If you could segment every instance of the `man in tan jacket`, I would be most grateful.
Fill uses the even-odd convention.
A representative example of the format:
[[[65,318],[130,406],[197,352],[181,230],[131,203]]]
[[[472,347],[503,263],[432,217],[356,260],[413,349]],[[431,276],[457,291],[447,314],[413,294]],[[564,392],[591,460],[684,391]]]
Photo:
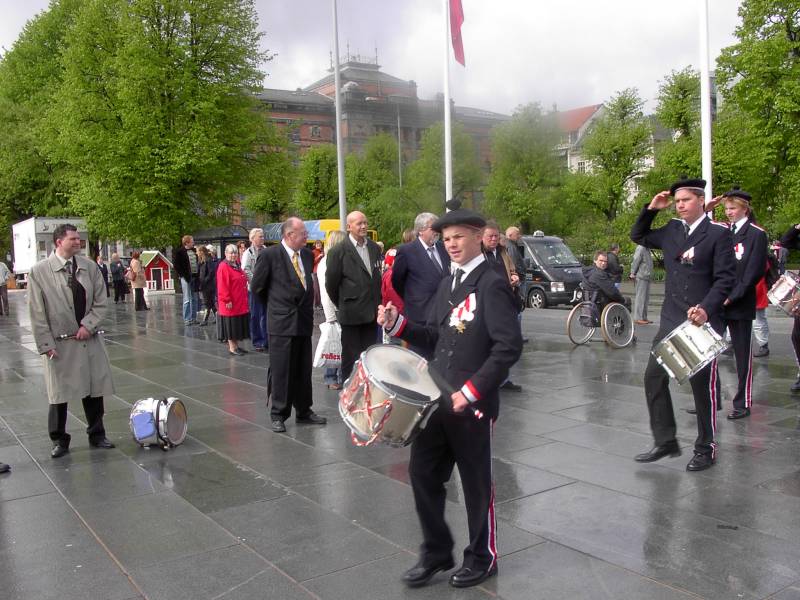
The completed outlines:
[[[103,421],[103,397],[114,392],[109,361],[102,337],[97,334],[105,316],[107,299],[104,280],[96,264],[87,258],[79,255],[81,240],[74,225],[65,224],[57,227],[53,234],[55,250],[50,257],[34,265],[29,275],[29,306],[32,329],[38,352],[42,355],[48,397],[50,405],[48,422],[49,434],[54,444],[51,457],[58,458],[69,452],[70,435],[66,433],[67,403],[81,398],[87,422],[87,430],[90,446],[107,449],[115,447],[106,437]]]

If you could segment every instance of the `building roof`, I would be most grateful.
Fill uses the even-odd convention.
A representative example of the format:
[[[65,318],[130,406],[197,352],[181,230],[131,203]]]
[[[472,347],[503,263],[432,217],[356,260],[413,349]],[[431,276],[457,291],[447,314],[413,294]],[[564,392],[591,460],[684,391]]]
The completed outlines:
[[[459,106],[455,106],[455,115],[466,118],[474,118],[495,120],[502,121],[506,121],[510,119],[510,116],[503,114],[481,109]]]
[[[376,64],[353,61],[344,62],[340,67],[340,77],[346,81],[380,82],[387,83],[408,85],[408,81],[385,73],[379,70],[380,66]],[[304,90],[309,91],[333,83],[334,79],[334,75],[332,71],[330,74],[304,88]]]
[[[333,106],[333,99],[327,96],[314,92],[299,89],[295,90],[269,89],[265,89],[256,96],[259,100],[267,102],[276,103],[318,105],[328,107]]]
[[[558,124],[561,130],[565,132],[577,131],[604,105],[596,104],[563,111],[557,113]]]
[[[154,250],[148,251],[142,251],[140,256],[140,260],[142,264],[145,268],[159,256],[163,261],[167,263],[170,268],[174,268],[172,264],[160,251]]]

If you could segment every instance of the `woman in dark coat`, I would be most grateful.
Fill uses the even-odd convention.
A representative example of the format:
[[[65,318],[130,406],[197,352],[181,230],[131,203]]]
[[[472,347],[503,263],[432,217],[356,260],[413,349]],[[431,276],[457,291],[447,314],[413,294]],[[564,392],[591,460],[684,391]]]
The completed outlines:
[[[247,278],[240,266],[238,259],[238,251],[236,245],[230,244],[225,248],[225,259],[220,262],[217,272],[218,332],[220,340],[227,340],[230,354],[238,356],[243,355],[246,351],[238,347],[238,341],[249,338],[249,312],[247,286]]]
[[[209,316],[213,311],[216,323],[217,307],[217,288],[216,277],[219,261],[207,247],[202,246],[198,248],[198,256],[200,263],[198,273],[198,278],[201,292],[206,309],[204,318],[200,325],[204,326],[208,324]]]

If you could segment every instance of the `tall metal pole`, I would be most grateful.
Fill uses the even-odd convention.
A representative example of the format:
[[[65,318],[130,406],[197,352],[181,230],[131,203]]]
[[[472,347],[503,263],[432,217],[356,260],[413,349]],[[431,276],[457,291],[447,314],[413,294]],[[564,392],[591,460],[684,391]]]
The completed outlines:
[[[451,125],[451,110],[450,89],[449,72],[450,50],[450,23],[449,0],[443,0],[444,14],[444,42],[443,65],[444,87],[444,149],[445,171],[445,202],[451,200],[453,195],[452,168],[452,148]]]
[[[398,165],[399,187],[403,188],[402,187],[402,145],[401,134],[400,111],[400,106],[399,101],[396,105],[397,113],[397,133],[398,155]]]
[[[332,0],[333,19],[334,53],[335,58],[334,64],[335,103],[336,125],[337,169],[339,200],[339,212],[340,228],[344,230],[346,225],[346,217],[347,213],[346,204],[346,192],[344,166],[343,145],[341,127],[341,86],[339,68],[338,20],[337,1]]]
[[[700,64],[701,122],[701,140],[702,174],[706,182],[706,200],[713,198],[712,171],[711,109],[711,99],[709,57],[708,12],[708,0],[701,0],[699,4],[700,8],[700,20],[699,42]]]

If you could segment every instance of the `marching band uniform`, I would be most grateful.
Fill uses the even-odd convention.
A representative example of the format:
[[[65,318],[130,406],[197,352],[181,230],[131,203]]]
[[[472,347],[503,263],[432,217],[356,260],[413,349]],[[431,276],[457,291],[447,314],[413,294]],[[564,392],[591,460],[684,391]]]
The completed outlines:
[[[449,583],[456,587],[474,586],[497,572],[496,529],[491,462],[491,440],[493,424],[499,413],[499,387],[520,355],[522,342],[512,290],[487,262],[482,253],[462,265],[453,264],[454,273],[442,281],[434,298],[425,324],[418,324],[400,315],[389,333],[418,346],[434,348],[430,369],[440,373],[455,390],[460,390],[469,401],[471,410],[455,413],[448,394],[444,395],[439,406],[412,445],[409,472],[424,539],[418,565],[403,577],[409,586],[423,585],[438,571],[453,568],[452,551],[454,540],[444,518],[446,491],[444,486],[457,464],[463,488],[469,528],[469,544],[464,550],[462,568],[453,575]],[[436,222],[433,228],[440,232],[448,226],[467,225],[476,229],[485,225],[483,219],[471,210],[452,210]],[[483,418],[476,418],[475,410],[482,412]]]
[[[791,226],[781,238],[780,241],[782,248],[790,249],[800,249],[800,229],[798,229],[799,224]],[[794,316],[794,323],[791,338],[796,360],[800,369],[800,316]],[[800,392],[800,372],[797,381],[791,387],[791,392]]]
[[[736,266],[736,282],[728,297],[729,303],[723,307],[723,318],[730,332],[738,376],[738,388],[733,400],[733,411],[727,415],[727,419],[739,419],[749,415],[752,402],[752,327],[756,314],[756,284],[764,276],[768,241],[765,231],[746,217],[731,225]],[[743,191],[734,189],[722,196],[740,198],[749,202],[751,196]]]
[[[666,273],[665,299],[662,307],[660,328],[653,342],[653,348],[675,328],[687,320],[687,313],[690,308],[698,305],[705,310],[711,327],[719,333],[723,333],[722,305],[735,284],[735,262],[731,233],[725,225],[713,222],[704,214],[690,226],[681,219],[673,219],[658,229],[650,228],[659,211],[644,206],[631,230],[631,240],[650,249],[662,249]],[[651,462],[667,455],[676,456],[681,453],[676,440],[676,426],[670,392],[668,375],[651,354],[644,376],[645,392],[655,445],[652,451],[636,456],[637,462]],[[716,429],[717,364],[716,360],[699,371],[690,379],[697,415],[698,433],[694,448],[695,456],[687,466],[687,470],[694,471],[710,467],[716,459],[715,433]],[[702,190],[706,185],[704,180],[684,180],[673,185],[670,190],[673,196],[680,189],[689,188]]]

